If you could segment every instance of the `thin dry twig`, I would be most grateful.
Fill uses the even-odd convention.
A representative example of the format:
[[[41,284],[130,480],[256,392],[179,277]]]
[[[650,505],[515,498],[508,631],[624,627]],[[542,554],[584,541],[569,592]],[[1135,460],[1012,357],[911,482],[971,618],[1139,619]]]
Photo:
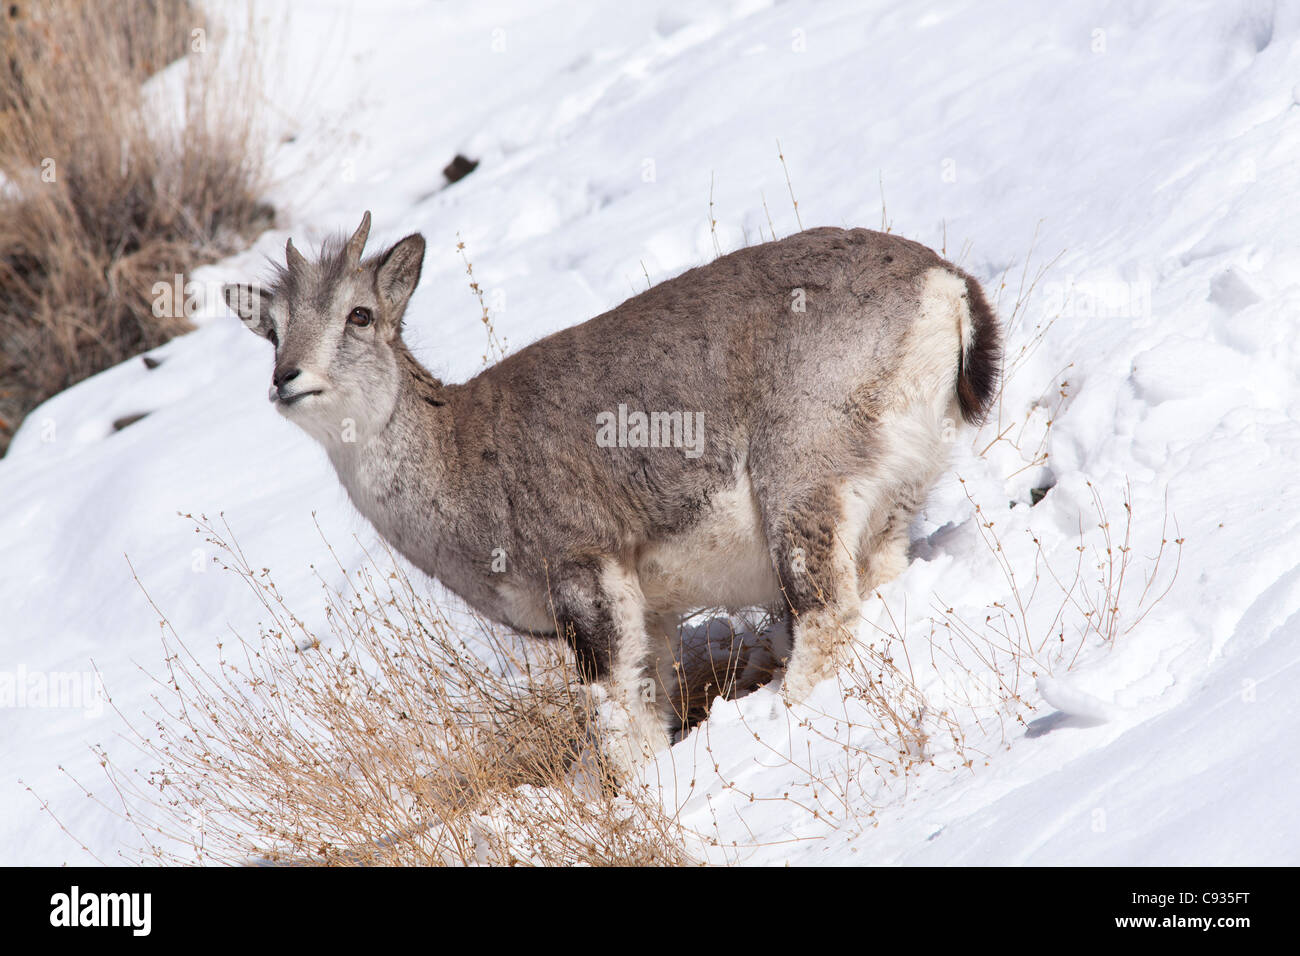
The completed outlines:
[[[795,197],[789,172],[780,143],[777,139],[778,156],[784,170],[788,188],[797,222],[801,232],[804,228],[799,211],[799,204]]]
[[[469,288],[478,300],[480,308],[480,319],[486,332],[487,342],[482,360],[485,367],[504,358],[508,349],[508,344],[504,337],[498,338],[483,289],[475,278],[472,264],[465,250],[465,244],[458,231],[456,248],[466,266],[466,273],[469,278]]]

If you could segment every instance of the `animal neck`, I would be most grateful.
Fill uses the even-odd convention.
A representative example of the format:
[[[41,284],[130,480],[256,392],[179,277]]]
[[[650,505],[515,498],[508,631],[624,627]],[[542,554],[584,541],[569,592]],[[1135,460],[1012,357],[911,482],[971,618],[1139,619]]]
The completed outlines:
[[[437,492],[447,474],[452,441],[452,416],[448,402],[450,389],[428,372],[400,341],[395,345],[397,379],[392,408],[383,421],[353,442],[332,442],[326,447],[340,479],[357,508],[391,541],[393,530],[425,519],[423,515],[401,513],[405,503],[421,500],[427,503]]]
[[[399,378],[398,395],[398,406],[400,407],[402,398],[406,397],[435,409],[443,407],[447,404],[447,390],[443,383],[424,368],[400,339],[394,344]]]

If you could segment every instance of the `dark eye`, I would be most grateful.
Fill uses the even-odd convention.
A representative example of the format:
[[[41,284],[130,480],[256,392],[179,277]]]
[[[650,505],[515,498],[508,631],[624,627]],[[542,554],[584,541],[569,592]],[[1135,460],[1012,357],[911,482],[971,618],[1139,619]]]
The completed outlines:
[[[364,327],[368,326],[372,323],[373,319],[372,313],[369,309],[362,307],[355,307],[348,316],[349,323],[359,327]]]
[[[278,347],[278,336],[273,327],[267,331],[267,336],[266,336],[274,347]]]

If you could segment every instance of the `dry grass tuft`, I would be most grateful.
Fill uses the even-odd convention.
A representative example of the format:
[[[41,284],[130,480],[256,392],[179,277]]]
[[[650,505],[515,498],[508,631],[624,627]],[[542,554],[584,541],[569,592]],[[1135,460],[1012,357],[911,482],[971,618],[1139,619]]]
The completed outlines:
[[[980,537],[1006,583],[1005,597],[989,604],[982,620],[970,621],[936,595],[935,612],[943,640],[931,642],[946,656],[969,667],[970,655],[961,653],[959,645],[974,653],[986,674],[994,676],[997,695],[1009,701],[1021,701],[1029,678],[1071,669],[1086,646],[1109,647],[1133,631],[1170,592],[1178,575],[1184,541],[1166,505],[1159,541],[1152,546],[1141,568],[1136,566],[1132,501],[1126,488],[1122,504],[1124,514],[1122,530],[1113,526],[1102,496],[1092,482],[1086,482],[1093,498],[1095,527],[1085,529],[1081,518],[1073,563],[1053,562],[1036,532],[1026,528],[1032,547],[1032,566],[1021,566],[1011,557],[986,510],[967,491]],[[1134,579],[1141,572],[1141,592],[1134,592]]]
[[[246,238],[270,225],[271,210],[257,199],[263,182],[262,160],[248,145],[261,142],[256,126],[257,50],[250,42],[223,44],[199,7],[185,0],[123,0],[111,3],[45,1],[14,5],[18,15],[0,20],[0,321],[0,454],[27,411],[65,387],[190,328],[184,309],[155,309],[153,286],[246,246]]]
[[[287,606],[266,570],[252,567],[227,528],[199,518],[200,531],[219,549],[221,567],[243,579],[269,618],[258,637],[219,645],[220,662],[205,665],[162,618],[167,673],[154,697],[162,716],[142,731],[124,714],[132,740],[155,770],[143,778],[100,751],[111,796],[92,798],[136,827],[144,849],[128,855],[134,862],[303,865],[679,865],[689,863],[683,832],[648,785],[623,788],[593,757],[594,702],[570,678],[574,668],[553,642],[528,646],[471,615],[458,619],[419,593],[402,570],[382,571],[370,560],[350,580],[350,593],[325,589],[328,633],[316,634]]]

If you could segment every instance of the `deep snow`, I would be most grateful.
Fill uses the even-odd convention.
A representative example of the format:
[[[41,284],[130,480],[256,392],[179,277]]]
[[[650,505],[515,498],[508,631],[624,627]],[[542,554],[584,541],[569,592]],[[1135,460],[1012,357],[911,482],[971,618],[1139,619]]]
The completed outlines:
[[[1297,863],[1300,831],[1291,820],[1300,754],[1300,699],[1288,687],[1300,661],[1300,483],[1300,337],[1300,225],[1290,213],[1300,189],[1300,9],[1270,2],[1043,5],[1036,2],[828,3],[326,3],[266,9],[270,138],[282,224],[246,253],[187,277],[207,286],[264,275],[290,233],[302,249],[374,212],[374,244],[420,229],[430,242],[421,285],[407,314],[408,340],[435,375],[459,382],[482,366],[485,336],[456,245],[462,239],[510,349],[605,310],[642,288],[714,257],[710,189],[722,251],[798,229],[776,143],[779,138],[803,225],[880,226],[940,248],[980,278],[1010,320],[1023,274],[1042,277],[1008,330],[1012,351],[1037,341],[1006,386],[1003,425],[1029,418],[1020,450],[1031,456],[1051,417],[1047,462],[1029,468],[1007,441],[992,443],[999,424],[959,434],[952,462],[916,528],[913,565],[864,609],[863,644],[903,629],[908,657],[937,706],[956,706],[954,666],[928,672],[931,620],[946,609],[977,626],[1011,591],[971,508],[978,501],[1022,586],[1038,566],[1030,528],[1055,568],[1072,568],[1083,531],[1088,581],[1099,541],[1093,489],[1122,538],[1125,488],[1131,488],[1134,557],[1117,639],[1088,639],[1069,668],[1082,609],[1066,609],[1067,652],[1020,678],[1024,724],[962,709],[963,752],[935,743],[935,763],[886,784],[843,755],[842,742],[870,740],[867,727],[847,728],[833,682],[820,687],[809,710],[787,714],[766,690],[714,708],[709,720],[651,767],[685,824],[721,845],[698,848],[709,860],[757,863]],[[14,682],[99,671],[118,708],[144,710],[161,660],[157,622],[126,561],[192,647],[211,650],[232,629],[255,634],[257,614],[240,582],[209,568],[211,551],[176,512],[224,514],[254,563],[271,568],[291,608],[319,610],[320,527],[347,564],[374,534],[351,508],[321,450],[268,407],[269,348],[213,303],[198,330],[155,351],[156,371],[133,359],[59,395],[30,415],[0,466],[0,672]],[[0,863],[86,862],[25,788],[30,786],[105,860],[134,834],[88,801],[58,767],[96,784],[95,742],[129,759],[115,716],[92,695],[52,707],[10,699],[0,711]],[[1165,523],[1185,540],[1173,590],[1128,631]],[[441,170],[457,151],[482,160],[470,177],[444,189]],[[849,814],[825,781],[850,770]],[[1044,597],[1030,616],[1040,639],[1051,627]],[[151,414],[117,434],[112,420],[142,410]],[[1030,509],[1031,488],[1053,487]]]

